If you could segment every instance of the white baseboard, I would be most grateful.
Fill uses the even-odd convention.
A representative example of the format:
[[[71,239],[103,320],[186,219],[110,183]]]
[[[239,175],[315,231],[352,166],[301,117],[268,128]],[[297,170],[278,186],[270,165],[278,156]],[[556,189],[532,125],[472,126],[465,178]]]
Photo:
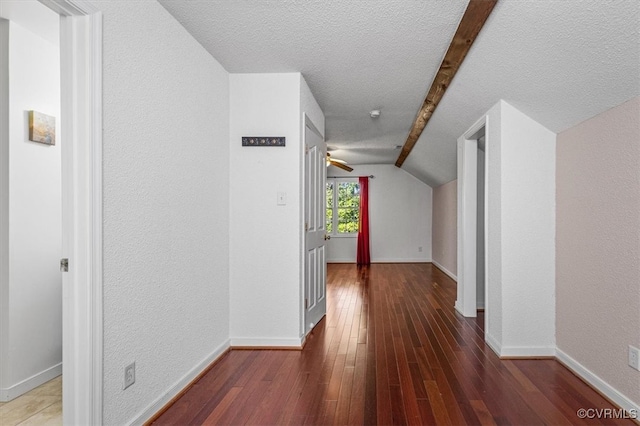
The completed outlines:
[[[430,261],[439,269],[455,281],[457,282],[457,276],[453,273],[447,269],[438,262],[434,260]]]
[[[501,346],[501,351],[498,355],[502,358],[517,358],[521,357],[524,358],[547,357],[556,357],[556,346],[533,346],[529,347],[525,346]]]
[[[433,262],[429,259],[419,258],[379,258],[377,259],[372,259],[370,263],[428,263]],[[352,259],[328,259],[326,263],[356,263],[356,258]]]
[[[606,397],[629,413],[638,413],[635,415],[640,415],[640,402],[635,402],[621,393],[612,386],[560,349],[556,347],[556,359],[574,373],[581,378]]]
[[[132,419],[128,424],[131,425],[142,425],[157,413],[170,401],[177,395],[203,371],[212,363],[225,353],[229,347],[229,340],[226,340],[188,372],[141,412]]]
[[[633,401],[613,387],[563,351],[556,347],[536,347],[532,348],[514,347],[502,347],[493,336],[485,332],[485,341],[492,350],[500,357],[518,357],[553,356],[562,364],[615,404],[629,413],[640,415],[640,403]]]
[[[485,331],[485,341],[490,348],[501,358],[518,358],[555,357],[556,355],[556,346],[533,346],[529,347],[521,346],[504,346],[493,336]]]
[[[250,348],[258,348],[262,347],[267,348],[282,348],[301,349],[304,342],[304,337],[300,338],[287,339],[267,338],[231,338],[230,345],[233,348],[241,348],[245,347]]]
[[[62,363],[59,363],[34,375],[14,385],[7,388],[0,388],[0,402],[8,402],[29,391],[61,375],[62,373]]]
[[[464,316],[463,309],[461,305],[459,303],[457,299],[454,304],[454,308],[459,314]]]
[[[489,347],[493,350],[496,355],[500,356],[502,349],[501,345],[492,335],[485,331],[485,341]]]

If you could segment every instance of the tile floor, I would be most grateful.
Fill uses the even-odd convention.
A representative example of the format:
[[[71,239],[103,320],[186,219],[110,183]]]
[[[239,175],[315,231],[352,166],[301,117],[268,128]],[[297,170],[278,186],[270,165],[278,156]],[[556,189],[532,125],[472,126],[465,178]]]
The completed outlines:
[[[9,402],[0,402],[0,424],[3,426],[14,426],[18,425],[22,426],[31,425],[45,426],[62,425],[62,375]]]

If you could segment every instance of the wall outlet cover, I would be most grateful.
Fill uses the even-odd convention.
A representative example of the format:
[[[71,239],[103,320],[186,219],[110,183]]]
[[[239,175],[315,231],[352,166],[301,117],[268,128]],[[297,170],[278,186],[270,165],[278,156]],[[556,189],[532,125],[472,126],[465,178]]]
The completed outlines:
[[[628,364],[633,368],[639,371],[640,371],[640,349],[634,347],[630,345],[629,344],[628,360]]]
[[[133,363],[125,367],[124,374],[124,386],[123,390],[126,389],[135,383],[135,362],[133,362]]]

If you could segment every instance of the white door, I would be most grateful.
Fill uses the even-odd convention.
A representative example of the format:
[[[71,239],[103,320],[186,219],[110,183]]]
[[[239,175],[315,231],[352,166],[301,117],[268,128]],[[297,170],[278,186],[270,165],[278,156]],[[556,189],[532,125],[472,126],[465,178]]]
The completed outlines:
[[[326,258],[325,254],[326,220],[326,147],[321,135],[305,115],[305,128],[304,132],[305,148],[305,284],[304,288],[305,306],[305,336],[322,318],[326,312]]]

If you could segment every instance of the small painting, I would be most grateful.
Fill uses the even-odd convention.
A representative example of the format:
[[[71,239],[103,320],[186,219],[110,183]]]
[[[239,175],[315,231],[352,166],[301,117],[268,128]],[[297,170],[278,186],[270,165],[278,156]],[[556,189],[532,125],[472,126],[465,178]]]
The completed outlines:
[[[29,140],[49,145],[55,145],[55,117],[51,116],[35,111],[29,111]]]

